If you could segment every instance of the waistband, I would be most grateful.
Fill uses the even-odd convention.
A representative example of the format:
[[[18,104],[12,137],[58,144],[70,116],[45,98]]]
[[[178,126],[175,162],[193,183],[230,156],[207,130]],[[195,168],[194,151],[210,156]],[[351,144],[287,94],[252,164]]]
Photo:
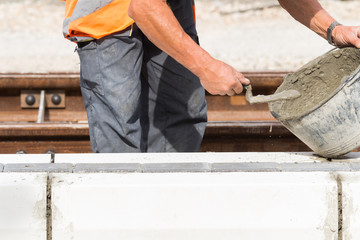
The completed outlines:
[[[121,37],[131,37],[134,29],[138,27],[134,24],[133,24],[131,25],[125,29],[111,34],[99,39],[88,39],[84,41],[81,41],[77,42],[78,47],[81,48],[89,44],[90,43],[95,41],[96,42],[100,41],[104,39],[116,36]]]

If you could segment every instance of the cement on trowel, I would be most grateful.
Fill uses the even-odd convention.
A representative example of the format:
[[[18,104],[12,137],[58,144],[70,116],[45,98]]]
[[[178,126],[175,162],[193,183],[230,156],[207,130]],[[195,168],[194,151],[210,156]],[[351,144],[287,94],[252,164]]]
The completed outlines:
[[[290,100],[282,100],[270,103],[269,104],[270,110],[277,119],[282,120],[287,120],[301,117],[311,112],[319,107],[327,101],[341,89],[343,82],[349,78],[360,65],[360,50],[355,48],[342,48],[328,53],[313,60],[295,72],[286,76],[285,77],[283,82],[275,93],[277,93],[291,89],[299,91],[302,95],[298,98]]]
[[[251,104],[256,103],[267,103],[282,100],[287,99],[285,100],[297,98],[301,96],[301,94],[297,91],[292,89],[290,90],[280,92],[275,94],[269,95],[261,95],[253,96],[252,92],[252,88],[251,85],[247,85],[249,86],[245,86],[246,92],[245,97],[247,101]]]

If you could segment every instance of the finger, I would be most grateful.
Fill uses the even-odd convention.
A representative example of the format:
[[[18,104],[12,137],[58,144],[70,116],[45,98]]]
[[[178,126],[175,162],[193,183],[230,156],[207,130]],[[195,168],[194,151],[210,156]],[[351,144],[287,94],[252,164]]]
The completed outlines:
[[[223,91],[221,92],[219,92],[218,95],[222,96],[226,96],[227,94],[227,92]]]
[[[250,81],[248,79],[244,78],[241,80],[238,79],[239,84],[235,85],[233,88],[233,89],[236,94],[240,94],[244,89],[244,86],[246,86],[250,84]]]
[[[250,80],[244,77],[244,75],[238,72],[237,71],[237,75],[236,75],[238,80],[239,80],[242,85],[248,85],[250,84]]]
[[[347,40],[348,44],[346,45],[350,46],[354,46],[358,48],[360,48],[360,39],[357,32],[354,33],[354,31],[351,35],[350,33],[349,36]]]
[[[234,79],[235,80],[231,87],[233,92],[236,94],[240,94],[243,90],[243,86],[239,78],[243,77],[238,74],[235,74]]]
[[[245,84],[245,86],[250,84],[250,80],[244,77],[241,82],[244,86]]]
[[[236,95],[236,93],[232,88],[227,94],[228,96],[232,96]]]
[[[358,38],[354,40],[353,44],[356,48],[360,48],[360,39]]]
[[[239,83],[235,85],[232,90],[233,90],[234,94],[240,94],[243,90],[243,86],[240,82],[240,81],[237,82]]]

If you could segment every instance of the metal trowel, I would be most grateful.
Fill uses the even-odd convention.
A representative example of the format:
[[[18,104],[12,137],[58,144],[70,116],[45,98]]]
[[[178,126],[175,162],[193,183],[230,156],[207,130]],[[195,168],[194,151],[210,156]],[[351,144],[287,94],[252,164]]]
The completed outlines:
[[[276,101],[281,100],[289,100],[297,98],[301,96],[301,93],[295,90],[288,90],[277,93],[270,95],[261,95],[253,96],[252,92],[252,88],[250,84],[249,85],[245,85],[244,87],[246,90],[245,98],[250,104],[257,103],[267,103]]]

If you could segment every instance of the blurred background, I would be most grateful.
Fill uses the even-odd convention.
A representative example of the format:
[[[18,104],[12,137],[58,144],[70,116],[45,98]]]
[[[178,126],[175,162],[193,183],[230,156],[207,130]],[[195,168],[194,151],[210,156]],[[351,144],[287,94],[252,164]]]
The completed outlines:
[[[241,71],[294,71],[308,61],[330,50],[331,46],[324,40],[295,21],[278,4],[275,0],[196,0],[197,18],[198,31],[201,45],[214,56],[232,65]],[[34,72],[38,73],[57,72],[79,72],[79,62],[77,54],[74,50],[75,45],[62,37],[62,25],[64,10],[64,2],[57,0],[0,0],[0,41],[2,48],[0,52],[0,73],[7,73],[15,72],[24,73]],[[358,11],[360,7],[360,1],[321,0],[322,5],[340,22],[345,24],[360,25],[360,18]]]

